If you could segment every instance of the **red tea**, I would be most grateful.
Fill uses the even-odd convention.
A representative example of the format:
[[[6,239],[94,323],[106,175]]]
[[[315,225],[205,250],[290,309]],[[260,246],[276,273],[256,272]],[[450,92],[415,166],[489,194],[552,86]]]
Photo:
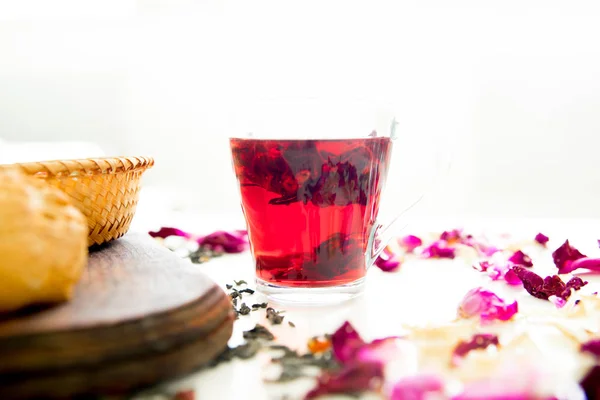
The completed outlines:
[[[371,137],[358,139],[332,140],[290,140],[234,139],[230,141],[234,167],[240,186],[242,207],[247,223],[251,248],[256,264],[256,274],[259,279],[278,286],[297,287],[326,287],[352,283],[364,277],[366,272],[366,248],[369,236],[377,215],[380,195],[386,178],[392,145],[389,137]]]

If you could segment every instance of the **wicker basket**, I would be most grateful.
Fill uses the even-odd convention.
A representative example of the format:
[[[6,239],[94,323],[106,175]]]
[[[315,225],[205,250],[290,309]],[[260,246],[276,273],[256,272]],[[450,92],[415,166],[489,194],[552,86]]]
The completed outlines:
[[[123,236],[128,230],[135,212],[139,196],[141,176],[145,170],[153,166],[154,162],[152,158],[144,157],[116,157],[110,158],[46,161],[15,164],[26,173],[44,179],[50,184],[61,189],[70,196],[73,202],[83,213],[87,218],[89,229],[88,246],[102,244]]]

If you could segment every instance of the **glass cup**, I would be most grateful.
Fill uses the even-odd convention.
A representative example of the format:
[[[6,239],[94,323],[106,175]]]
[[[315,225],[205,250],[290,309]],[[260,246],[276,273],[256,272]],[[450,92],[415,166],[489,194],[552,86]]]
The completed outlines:
[[[270,116],[258,112],[246,137],[230,137],[232,160],[241,196],[241,204],[247,226],[249,240],[256,271],[256,288],[275,301],[309,303],[331,303],[351,298],[363,292],[367,272],[404,220],[399,215],[382,224],[378,218],[381,198],[390,165],[392,149],[397,138],[397,123],[392,113],[371,102],[340,103],[315,99],[307,99],[283,102],[279,99],[261,106]]]

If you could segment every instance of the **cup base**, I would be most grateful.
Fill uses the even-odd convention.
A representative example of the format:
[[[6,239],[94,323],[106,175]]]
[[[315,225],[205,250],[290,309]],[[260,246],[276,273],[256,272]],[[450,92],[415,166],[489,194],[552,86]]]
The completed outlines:
[[[330,287],[318,288],[312,288],[290,287],[281,286],[256,278],[256,289],[271,300],[281,303],[304,305],[319,305],[332,304],[344,302],[360,295],[364,292],[365,286],[365,277],[348,284]]]

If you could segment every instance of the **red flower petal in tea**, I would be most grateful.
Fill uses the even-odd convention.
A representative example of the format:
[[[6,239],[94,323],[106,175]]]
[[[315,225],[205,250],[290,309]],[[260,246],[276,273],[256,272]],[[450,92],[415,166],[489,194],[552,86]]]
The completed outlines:
[[[369,391],[376,392],[380,392],[383,386],[384,374],[384,369],[381,363],[354,363],[343,366],[340,371],[334,371],[324,372],[318,379],[316,387],[306,394],[305,399],[312,399],[329,394],[358,394]]]
[[[495,320],[506,321],[511,319],[518,311],[518,303],[515,301],[509,304],[494,293],[479,287],[471,290],[464,297],[459,305],[458,312],[459,316],[466,318],[479,317],[482,323],[487,323]]]
[[[406,252],[413,252],[415,248],[416,248],[422,245],[422,241],[419,237],[412,235],[408,235],[398,240],[399,245],[404,248]]]
[[[597,365],[590,369],[590,370],[580,383],[581,387],[585,393],[587,399],[600,399],[600,365]]]
[[[552,253],[553,260],[558,269],[559,269],[558,273],[563,274],[571,272],[570,266],[573,261],[586,257],[586,256],[570,245],[568,239],[561,246]]]
[[[380,255],[375,262],[375,265],[383,271],[386,272],[391,272],[395,271],[401,266],[401,261],[387,246]]]
[[[341,363],[343,364],[353,359],[358,350],[365,345],[365,343],[358,333],[350,323],[347,320],[337,331],[332,334],[331,339],[334,357]]]
[[[162,227],[157,231],[150,231],[149,234],[151,237],[158,238],[166,238],[170,236],[178,236],[190,239],[193,235],[189,233],[179,229],[171,227]]]
[[[528,255],[524,253],[520,250],[518,250],[507,260],[509,261],[516,265],[519,265],[527,267],[532,267],[533,263],[531,259]]]
[[[596,339],[591,340],[581,345],[581,351],[584,352],[592,354],[600,360],[600,338],[596,338]]]
[[[226,253],[239,253],[244,251],[248,248],[247,231],[236,231],[232,233],[224,231],[217,231],[206,236],[202,237],[197,240],[199,245],[210,248],[214,250],[224,251]]]
[[[549,240],[549,237],[541,233],[538,233],[535,237],[535,241],[544,246],[546,245]]]
[[[433,243],[429,246],[424,249],[422,254],[427,258],[447,258],[451,259],[455,258],[455,249],[451,247],[448,247],[448,243],[442,240],[438,240]]]
[[[524,287],[528,293],[537,298],[547,300],[551,296],[559,297],[566,301],[571,296],[571,290],[579,290],[588,283],[580,278],[576,277],[571,278],[566,284],[556,275],[544,278],[520,266],[511,268],[522,282]]]
[[[417,375],[403,378],[394,385],[390,398],[392,400],[425,400],[431,398],[430,394],[437,393],[443,393],[445,384],[442,379],[434,375]]]
[[[491,334],[476,334],[468,341],[460,341],[455,348],[453,352],[452,359],[452,364],[456,366],[460,363],[465,356],[470,352],[476,350],[484,350],[491,346],[499,346],[499,341],[497,335]]]

